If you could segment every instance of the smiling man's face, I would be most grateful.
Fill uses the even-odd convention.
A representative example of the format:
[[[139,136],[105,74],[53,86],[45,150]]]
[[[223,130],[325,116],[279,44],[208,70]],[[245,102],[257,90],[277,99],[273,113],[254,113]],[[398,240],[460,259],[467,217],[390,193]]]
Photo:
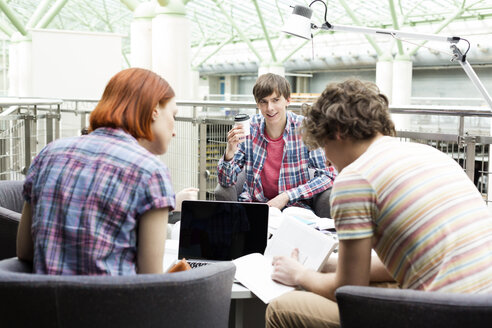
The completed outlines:
[[[276,126],[284,127],[286,120],[286,108],[290,103],[290,99],[285,99],[283,95],[279,95],[275,92],[270,95],[259,100],[257,104],[261,112],[265,119],[265,122],[267,126],[272,128]]]

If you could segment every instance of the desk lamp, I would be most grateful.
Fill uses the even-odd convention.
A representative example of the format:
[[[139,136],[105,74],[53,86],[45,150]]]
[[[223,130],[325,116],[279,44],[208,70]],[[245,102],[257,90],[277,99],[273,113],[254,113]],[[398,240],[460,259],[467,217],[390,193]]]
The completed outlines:
[[[418,39],[422,40],[448,42],[453,53],[451,61],[458,60],[468,77],[481,94],[492,110],[492,99],[471,66],[466,59],[466,55],[470,48],[470,43],[465,39],[455,36],[445,36],[434,34],[409,32],[386,29],[370,28],[354,26],[336,25],[331,24],[326,20],[327,12],[327,6],[325,2],[321,0],[314,0],[308,7],[299,5],[294,6],[293,12],[282,29],[283,32],[302,38],[310,40],[313,37],[310,29],[316,29],[351,32],[367,34],[372,34],[387,35],[396,38]],[[321,2],[325,5],[324,23],[319,27],[310,22],[313,11],[310,7],[316,2]],[[462,40],[468,43],[468,49],[463,54],[456,44]]]

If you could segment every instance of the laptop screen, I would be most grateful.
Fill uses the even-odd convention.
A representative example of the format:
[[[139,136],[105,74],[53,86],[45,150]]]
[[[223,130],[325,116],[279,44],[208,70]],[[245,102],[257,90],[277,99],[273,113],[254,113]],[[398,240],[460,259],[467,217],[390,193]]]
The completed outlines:
[[[264,253],[266,247],[268,231],[268,205],[263,203],[252,203],[217,201],[184,200],[182,204],[178,258],[228,261],[252,253]]]

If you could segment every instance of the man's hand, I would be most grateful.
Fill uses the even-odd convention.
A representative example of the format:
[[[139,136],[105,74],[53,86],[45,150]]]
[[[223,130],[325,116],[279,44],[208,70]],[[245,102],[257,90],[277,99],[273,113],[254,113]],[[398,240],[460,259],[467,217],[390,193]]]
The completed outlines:
[[[284,192],[273,198],[267,202],[268,205],[272,207],[275,207],[281,210],[286,206],[289,201],[289,197],[287,193],[285,192]]]
[[[244,141],[245,135],[242,125],[237,125],[239,126],[235,126],[228,132],[227,137],[227,144],[225,153],[224,158],[224,160],[229,161],[233,158],[235,153],[236,153],[238,146],[240,142]]]
[[[274,256],[272,263],[273,267],[273,272],[271,277],[273,280],[288,286],[299,286],[299,278],[302,273],[305,269],[302,264],[298,262],[299,249],[295,248],[292,252],[291,257],[279,256]]]

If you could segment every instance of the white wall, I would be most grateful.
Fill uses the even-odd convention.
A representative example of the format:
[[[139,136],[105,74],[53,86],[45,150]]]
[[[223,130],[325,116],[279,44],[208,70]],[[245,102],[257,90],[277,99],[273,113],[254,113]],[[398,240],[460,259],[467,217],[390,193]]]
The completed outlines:
[[[99,99],[107,83],[112,76],[122,69],[121,43],[122,35],[106,33],[79,32],[52,30],[32,30],[32,96],[71,99]]]

